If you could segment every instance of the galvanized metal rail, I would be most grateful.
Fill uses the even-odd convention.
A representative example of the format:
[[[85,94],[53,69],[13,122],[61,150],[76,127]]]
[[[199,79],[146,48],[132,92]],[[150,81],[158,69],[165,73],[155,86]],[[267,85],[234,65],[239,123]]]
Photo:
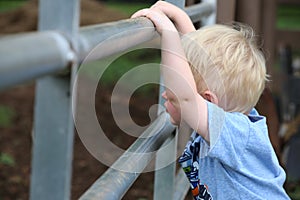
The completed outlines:
[[[161,147],[165,140],[170,137],[174,138],[173,132],[176,128],[170,123],[168,115],[166,112],[163,112],[147,129],[121,157],[98,179],[86,192],[80,199],[83,200],[104,199],[109,200],[120,199],[130,187],[134,181],[135,181],[155,155],[157,150]]]
[[[17,84],[61,71],[68,68],[76,61],[82,61],[100,42],[103,46],[108,38],[109,42],[105,47],[105,51],[101,52],[95,59],[99,59],[120,52],[129,48],[150,40],[156,36],[156,31],[151,21],[145,18],[129,19],[103,24],[84,27],[80,29],[78,36],[78,50],[74,49],[71,43],[71,38],[62,32],[50,30],[41,32],[28,33],[2,37],[0,39],[0,58],[1,62],[0,69],[0,90]],[[215,8],[211,3],[203,3],[192,6],[185,9],[193,21],[199,21],[201,18],[206,17],[213,13]]]

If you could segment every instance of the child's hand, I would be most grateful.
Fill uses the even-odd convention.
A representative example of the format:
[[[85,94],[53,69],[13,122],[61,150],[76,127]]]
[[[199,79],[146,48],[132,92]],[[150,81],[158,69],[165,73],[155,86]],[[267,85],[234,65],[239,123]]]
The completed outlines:
[[[143,9],[138,11],[131,16],[131,18],[142,17],[146,17],[150,19],[153,23],[155,26],[157,31],[161,34],[163,34],[163,32],[167,30],[170,31],[177,31],[174,25],[170,19],[160,10],[154,7],[154,8],[147,9]]]
[[[165,14],[169,19],[176,21],[176,17],[178,13],[183,12],[180,8],[170,3],[163,1],[157,1],[153,6],[152,4],[151,9],[154,9],[159,10]]]
[[[150,8],[153,9],[159,10],[162,12],[173,22],[177,29],[177,30],[183,34],[185,34],[189,32],[195,31],[195,28],[188,15],[180,8],[170,3],[163,1],[158,1]]]

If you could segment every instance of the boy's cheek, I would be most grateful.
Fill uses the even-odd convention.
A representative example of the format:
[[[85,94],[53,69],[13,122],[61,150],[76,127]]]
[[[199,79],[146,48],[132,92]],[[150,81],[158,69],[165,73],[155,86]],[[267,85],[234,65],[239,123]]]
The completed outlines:
[[[175,107],[170,103],[169,106],[169,111],[174,115],[179,116],[179,113]]]
[[[180,115],[180,111],[179,113],[176,108],[168,101],[166,101],[164,105],[165,105],[167,111],[170,115],[172,119],[171,120],[172,123],[176,125],[179,125],[181,119]]]

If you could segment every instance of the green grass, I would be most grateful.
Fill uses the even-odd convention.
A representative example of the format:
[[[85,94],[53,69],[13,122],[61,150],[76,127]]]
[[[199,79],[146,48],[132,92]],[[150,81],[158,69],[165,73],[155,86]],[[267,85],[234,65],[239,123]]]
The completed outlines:
[[[26,3],[26,1],[14,0],[0,0],[0,12],[3,12],[12,10],[17,8],[21,6],[25,3]]]
[[[300,30],[300,6],[290,5],[280,5],[279,7],[278,5],[277,16],[277,25],[276,25],[278,29],[291,30]]]
[[[15,113],[13,109],[9,107],[0,105],[0,128],[3,127],[8,127],[12,125],[12,122],[14,115],[15,117]]]
[[[15,166],[15,159],[10,155],[6,153],[0,153],[0,164],[7,165],[12,167]]]
[[[120,12],[129,16],[131,15],[138,10],[139,10],[143,8],[147,8],[147,7],[151,6],[151,4],[143,3],[134,3],[116,2],[106,2],[105,5],[112,9],[118,10]]]
[[[132,51],[121,56],[112,62],[111,64],[105,72],[102,80],[107,83],[112,83],[119,79],[123,74],[127,72],[131,69],[137,66],[150,63],[159,63],[159,52],[156,51],[158,50],[143,49],[145,50],[138,50]]]
[[[84,64],[84,68],[83,73],[93,80],[97,80],[99,79],[98,75],[100,70],[106,68],[101,77],[99,82],[103,85],[107,86],[116,84],[116,83],[123,75],[136,67],[147,64],[151,63],[155,63],[160,64],[160,51],[156,49],[141,49],[139,50],[134,50],[119,56],[114,57],[114,56],[102,60],[90,62],[91,63]],[[144,74],[139,74],[130,78],[129,84],[133,84],[143,80],[145,76],[159,76],[159,72],[158,67],[154,69],[147,69]],[[153,89],[154,84],[148,84],[139,89],[138,92],[145,94]],[[107,62],[107,60],[111,61],[113,62]]]

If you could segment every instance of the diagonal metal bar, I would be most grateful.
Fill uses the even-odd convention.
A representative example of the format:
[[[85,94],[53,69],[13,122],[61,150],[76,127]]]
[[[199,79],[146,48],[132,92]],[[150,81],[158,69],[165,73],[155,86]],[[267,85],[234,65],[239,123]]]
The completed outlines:
[[[139,175],[143,171],[147,165],[153,158],[156,152],[162,145],[167,138],[172,137],[172,133],[175,128],[170,122],[167,113],[163,111],[158,117],[145,131],[117,161],[80,197],[80,200],[94,200],[98,199],[107,200],[112,200],[121,199],[122,197]]]

